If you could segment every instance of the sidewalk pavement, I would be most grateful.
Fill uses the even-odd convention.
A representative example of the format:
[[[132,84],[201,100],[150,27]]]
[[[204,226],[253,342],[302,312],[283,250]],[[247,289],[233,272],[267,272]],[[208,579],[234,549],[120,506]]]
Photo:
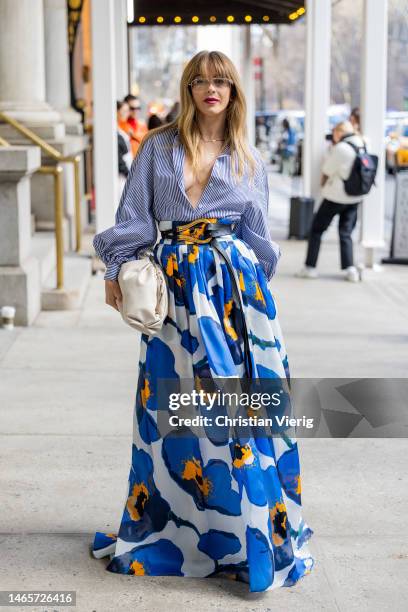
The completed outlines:
[[[227,610],[305,612],[405,610],[407,597],[408,547],[407,523],[408,499],[406,460],[408,445],[405,439],[299,439],[302,474],[303,516],[315,533],[309,545],[317,560],[314,570],[294,587],[280,589],[264,594],[248,594],[246,586],[232,581],[115,575],[105,570],[107,559],[96,560],[88,553],[95,531],[116,531],[121,519],[131,456],[133,402],[137,383],[138,335],[123,324],[118,313],[104,304],[103,276],[99,274],[91,278],[82,310],[67,312],[42,312],[32,327],[0,332],[1,462],[3,467],[0,499],[2,511],[0,579],[2,590],[77,590],[77,611],[115,612],[135,609],[203,612]],[[407,377],[408,267],[386,265],[381,272],[367,271],[363,283],[348,283],[341,277],[335,231],[329,232],[322,245],[319,280],[296,279],[292,274],[302,265],[306,242],[284,240],[288,205],[274,190],[271,196],[271,229],[283,252],[272,286],[286,343],[293,377]],[[53,611],[57,605],[31,609]]]

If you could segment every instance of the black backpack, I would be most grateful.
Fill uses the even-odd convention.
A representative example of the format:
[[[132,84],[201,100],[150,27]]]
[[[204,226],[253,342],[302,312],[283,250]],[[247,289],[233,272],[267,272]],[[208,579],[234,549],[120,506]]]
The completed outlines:
[[[349,177],[345,180],[343,180],[346,193],[352,196],[362,196],[368,194],[373,184],[375,184],[375,179],[378,166],[378,156],[368,153],[365,144],[361,147],[355,145],[349,141],[345,140],[346,136],[345,136],[338,142],[343,141],[352,147],[356,153],[356,155]]]

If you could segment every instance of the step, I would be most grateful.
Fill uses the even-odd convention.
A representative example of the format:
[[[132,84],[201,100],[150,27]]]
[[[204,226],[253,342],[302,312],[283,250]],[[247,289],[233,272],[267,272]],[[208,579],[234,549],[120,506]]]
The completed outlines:
[[[92,261],[90,257],[74,253],[64,256],[64,289],[56,289],[56,270],[54,268],[43,284],[41,294],[41,306],[42,310],[75,310],[80,308],[86,293],[89,282],[92,272]]]
[[[35,224],[35,228],[37,233],[48,233],[52,232],[55,236],[55,224],[53,221],[49,221],[41,220],[36,219]],[[68,218],[64,217],[62,221],[62,229],[64,245],[64,252],[70,252],[70,223]]]
[[[35,233],[31,240],[31,254],[38,260],[40,268],[40,282],[42,286],[55,267],[56,261],[55,237],[54,232],[40,231]]]

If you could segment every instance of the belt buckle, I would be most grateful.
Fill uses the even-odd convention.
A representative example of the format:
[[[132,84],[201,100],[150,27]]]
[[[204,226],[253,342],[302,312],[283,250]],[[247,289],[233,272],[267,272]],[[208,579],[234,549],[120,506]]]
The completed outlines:
[[[181,225],[176,227],[177,238],[181,238],[184,242],[189,243],[198,243],[198,244],[211,242],[212,236],[205,238],[201,238],[205,233],[209,224],[207,218],[200,218],[186,224]],[[186,231],[185,235],[182,234]]]

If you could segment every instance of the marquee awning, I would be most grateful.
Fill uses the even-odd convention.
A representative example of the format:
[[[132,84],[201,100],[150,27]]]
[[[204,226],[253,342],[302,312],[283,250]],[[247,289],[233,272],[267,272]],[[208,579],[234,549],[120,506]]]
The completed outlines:
[[[279,24],[292,23],[305,14],[305,8],[300,0],[261,0],[249,1],[233,0],[229,1],[211,0],[195,0],[191,2],[183,0],[135,0],[133,4],[133,15],[130,15],[129,26],[177,25],[181,26],[192,25],[222,25],[245,24],[249,25],[254,23],[267,24]]]

